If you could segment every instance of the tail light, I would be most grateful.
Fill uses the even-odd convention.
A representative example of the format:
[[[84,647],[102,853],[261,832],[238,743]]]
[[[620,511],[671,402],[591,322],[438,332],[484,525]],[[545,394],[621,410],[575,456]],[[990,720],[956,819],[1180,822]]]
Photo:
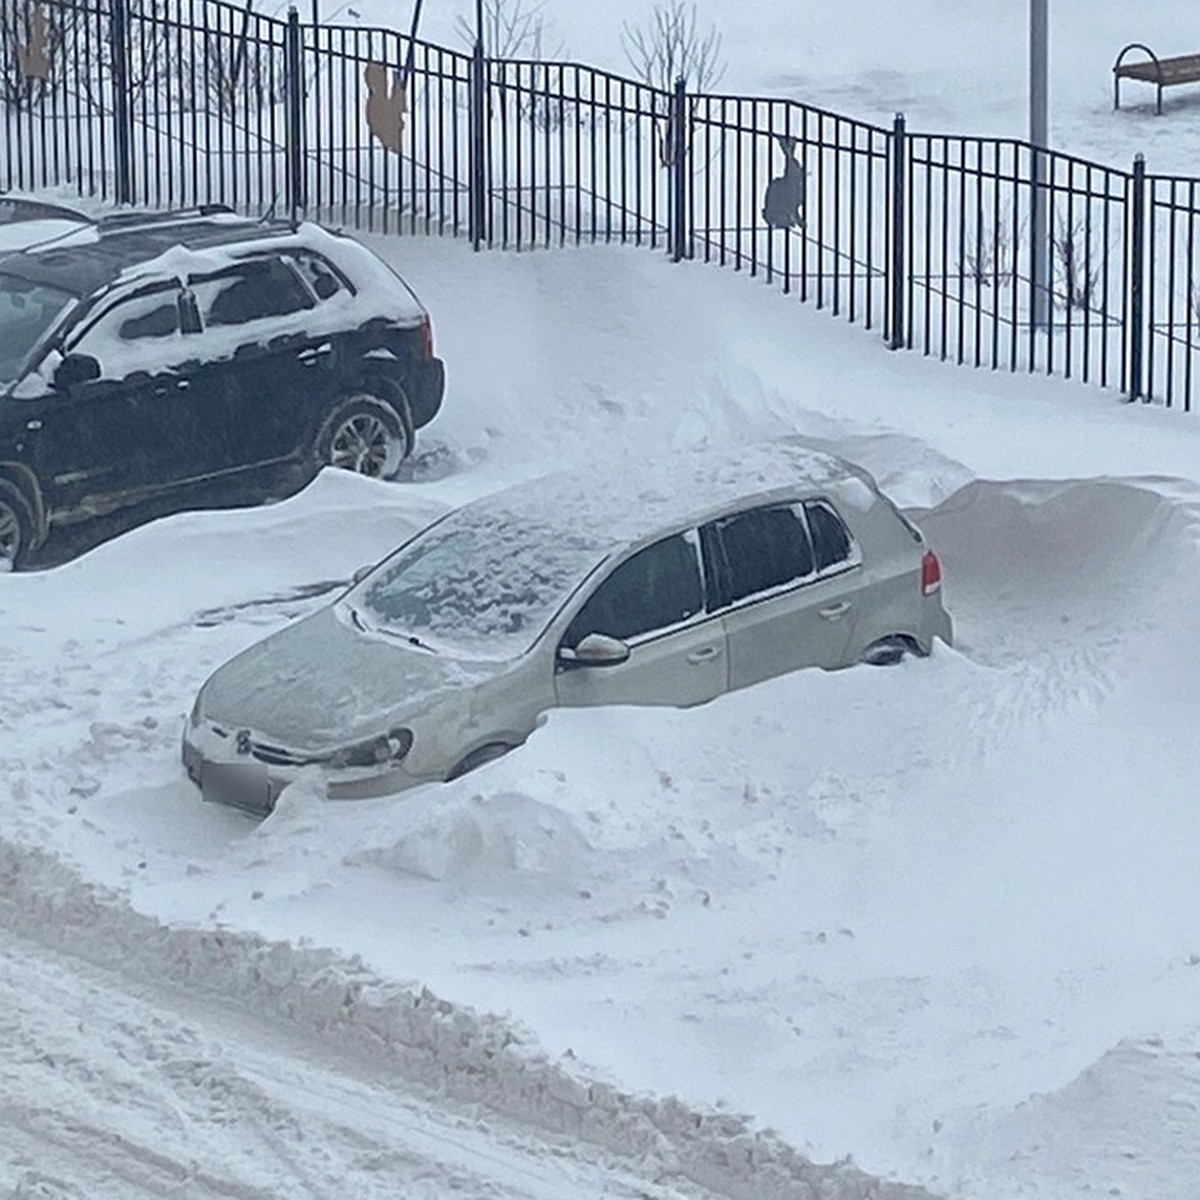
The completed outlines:
[[[431,360],[434,355],[432,322],[428,314],[423,317],[420,327],[420,355],[423,360]]]
[[[931,550],[926,550],[923,556],[921,564],[921,590],[923,595],[928,596],[933,594],[940,590],[942,579],[942,571],[940,562],[936,554]]]

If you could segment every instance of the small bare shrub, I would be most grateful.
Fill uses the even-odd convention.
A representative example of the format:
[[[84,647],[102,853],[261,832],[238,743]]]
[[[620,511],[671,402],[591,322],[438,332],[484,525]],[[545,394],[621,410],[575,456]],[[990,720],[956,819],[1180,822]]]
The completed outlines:
[[[1102,255],[1093,252],[1085,223],[1082,219],[1070,223],[1061,216],[1056,223],[1051,245],[1054,263],[1055,294],[1062,306],[1068,309],[1087,309],[1094,305],[1101,274]]]
[[[483,44],[485,53],[489,58],[541,60],[545,57],[560,57],[564,51],[561,43],[547,53],[545,44],[548,27],[542,12],[544,3],[527,4],[524,0],[483,0]],[[466,46],[473,49],[477,35],[476,22],[460,13],[455,18],[455,29]]]
[[[682,0],[660,0],[646,19],[639,23],[624,22],[621,40],[626,57],[637,76],[647,84],[665,91],[671,90],[678,79],[684,78],[693,92],[710,92],[724,75],[725,67],[721,54],[722,38],[714,25],[703,32],[699,29],[697,7]]]
[[[960,254],[959,268],[963,278],[981,287],[999,288],[1010,286],[1014,278],[1016,251],[1022,239],[1022,230],[1013,231],[1011,218],[1011,209],[1006,207],[997,221],[984,217],[977,221],[973,236],[963,247]]]

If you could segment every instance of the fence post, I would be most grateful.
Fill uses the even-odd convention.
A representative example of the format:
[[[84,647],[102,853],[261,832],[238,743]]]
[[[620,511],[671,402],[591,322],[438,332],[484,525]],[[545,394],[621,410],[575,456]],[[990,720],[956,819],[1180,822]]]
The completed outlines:
[[[470,161],[469,184],[469,231],[474,251],[479,251],[486,237],[487,187],[486,152],[487,88],[487,69],[482,38],[477,38],[473,53],[470,78]]]
[[[1143,154],[1137,153],[1134,158],[1132,179],[1130,249],[1128,260],[1130,276],[1130,302],[1127,331],[1129,354],[1129,401],[1142,398],[1144,334],[1145,246],[1145,163]]]
[[[905,233],[906,211],[906,169],[907,153],[905,116],[898,112],[895,116],[891,141],[892,154],[891,240],[889,266],[891,306],[888,343],[891,350],[903,349],[906,344],[904,303],[906,282],[905,267],[906,254]]]
[[[132,136],[132,115],[129,84],[129,23],[128,0],[110,0],[110,30],[112,65],[113,111],[113,141],[115,157],[115,199],[120,204],[132,203],[133,198],[133,176],[131,156]]]
[[[286,136],[287,190],[290,222],[295,225],[305,204],[304,168],[303,77],[301,57],[301,41],[298,11],[294,5],[289,7],[285,38]]]
[[[687,166],[687,108],[686,79],[682,76],[676,79],[668,123],[667,136],[672,184],[672,256],[674,263],[688,257],[687,200],[688,171]]]

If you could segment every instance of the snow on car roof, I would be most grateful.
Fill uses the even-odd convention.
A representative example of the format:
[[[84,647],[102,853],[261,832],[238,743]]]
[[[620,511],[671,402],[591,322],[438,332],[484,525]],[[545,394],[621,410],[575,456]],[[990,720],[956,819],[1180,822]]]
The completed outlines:
[[[522,483],[467,505],[466,510],[478,514],[489,513],[508,524],[533,524],[547,533],[586,539],[598,549],[617,549],[663,532],[705,522],[743,499],[759,497],[768,502],[773,495],[835,488],[839,483],[870,478],[860,468],[827,453],[813,449],[796,437],[729,449],[677,451],[588,469],[559,472]]]
[[[83,298],[120,281],[132,281],[143,277],[199,275],[214,272],[257,250],[309,249],[323,254],[348,274],[359,293],[375,301],[387,297],[387,315],[416,322],[425,312],[407,284],[382,261],[354,239],[306,222],[294,228],[283,222],[264,223],[228,213],[203,213],[146,217],[144,224],[128,220],[84,229],[86,236],[62,238],[41,250],[31,249],[3,257],[0,268],[3,272]]]
[[[352,607],[364,606],[372,626],[433,642],[444,650],[477,658],[511,658],[525,652],[578,586],[613,554],[639,542],[705,522],[741,502],[767,502],[822,492],[837,492],[853,507],[867,508],[875,497],[869,477],[859,468],[791,439],[748,447],[737,452],[698,450],[543,476],[484,497],[451,512],[399,550],[346,597]]]

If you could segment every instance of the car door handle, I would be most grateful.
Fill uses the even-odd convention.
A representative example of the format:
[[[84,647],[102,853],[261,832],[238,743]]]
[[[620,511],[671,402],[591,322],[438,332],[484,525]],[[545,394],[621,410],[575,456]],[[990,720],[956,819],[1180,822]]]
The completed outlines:
[[[333,351],[333,346],[327,342],[319,346],[307,348],[297,354],[297,359],[306,365],[312,365],[329,356]]]
[[[850,610],[852,606],[851,601],[842,601],[818,610],[821,617],[828,620],[836,620]]]
[[[696,665],[715,659],[720,653],[720,647],[714,645],[710,645],[691,652],[687,656],[687,661],[689,664]]]

